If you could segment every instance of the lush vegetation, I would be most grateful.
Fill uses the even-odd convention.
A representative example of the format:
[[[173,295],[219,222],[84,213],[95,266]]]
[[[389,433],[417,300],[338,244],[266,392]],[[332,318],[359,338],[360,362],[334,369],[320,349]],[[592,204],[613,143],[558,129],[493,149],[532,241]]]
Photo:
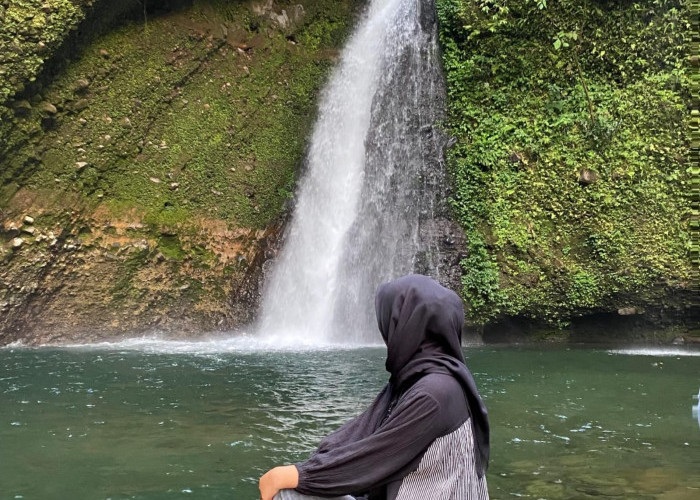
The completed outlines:
[[[0,11],[6,23],[0,30],[0,55],[23,54],[3,66],[2,88],[3,118],[0,133],[0,285],[1,303],[13,303],[18,312],[28,291],[21,287],[12,292],[9,285],[35,279],[47,297],[52,286],[63,291],[46,300],[78,314],[79,304],[86,304],[84,316],[91,322],[103,306],[110,312],[134,309],[133,324],[149,324],[140,314],[161,317],[178,314],[176,306],[193,318],[199,310],[216,310],[217,319],[231,316],[230,296],[248,271],[270,229],[278,223],[293,188],[315,114],[316,99],[351,24],[357,3],[344,0],[250,1],[233,3],[227,0],[95,2],[18,0]],[[62,262],[76,251],[76,260]],[[122,312],[115,321],[132,315]]]
[[[470,253],[464,260],[463,294],[471,305],[470,317],[481,324],[503,316],[529,317],[561,325],[581,314],[664,302],[675,291],[687,289],[690,270],[686,164],[689,77],[684,59],[689,39],[689,14],[682,0],[619,1],[615,0],[437,0],[448,90],[448,129],[458,142],[449,152],[448,164],[455,182],[454,209],[467,232]]]

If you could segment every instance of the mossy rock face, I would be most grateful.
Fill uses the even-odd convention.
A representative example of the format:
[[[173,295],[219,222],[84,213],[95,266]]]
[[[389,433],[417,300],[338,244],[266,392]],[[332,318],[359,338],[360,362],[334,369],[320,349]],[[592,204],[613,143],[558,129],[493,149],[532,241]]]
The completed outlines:
[[[201,330],[231,327],[249,319],[252,312],[231,304],[244,279],[250,280],[251,265],[276,237],[314,119],[316,98],[359,6],[344,0],[301,0],[295,3],[214,1],[164,2],[167,12],[154,10],[81,43],[70,61],[21,102],[10,129],[0,131],[5,146],[0,181],[0,207],[4,215],[3,257],[8,263],[0,273],[7,287],[0,299],[8,312],[0,330],[10,331],[23,324],[31,310],[36,331],[44,325],[62,335],[62,326],[103,327],[104,333],[132,330],[168,329],[168,325]],[[24,215],[33,215],[39,238],[11,252],[11,223],[20,228]],[[31,275],[42,283],[31,295],[13,286]],[[51,319],[48,311],[56,311],[73,307],[71,320],[59,313]],[[11,342],[15,332],[0,339]]]
[[[663,310],[663,315],[682,318],[691,304],[688,214],[690,207],[686,197],[690,184],[687,169],[689,76],[684,59],[689,28],[688,4],[677,0],[655,0],[651,2],[546,2],[437,0],[448,92],[448,128],[457,141],[448,154],[448,165],[455,184],[454,211],[467,232],[470,254],[463,262],[463,296],[469,304],[469,317],[475,325],[511,317],[524,318],[563,327],[575,318],[592,313]]]

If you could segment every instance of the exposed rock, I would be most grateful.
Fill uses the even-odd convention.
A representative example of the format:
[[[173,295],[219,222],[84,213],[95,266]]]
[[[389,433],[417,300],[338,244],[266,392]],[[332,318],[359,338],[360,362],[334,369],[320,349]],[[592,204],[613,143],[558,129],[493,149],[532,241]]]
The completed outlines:
[[[87,90],[90,84],[89,80],[88,80],[84,78],[83,79],[79,79],[76,81],[75,88],[78,91],[83,91]]]
[[[278,25],[279,28],[285,31],[299,25],[305,16],[305,11],[303,6],[299,4],[294,5],[288,9],[282,9],[280,13],[276,12],[276,6],[272,0],[266,0],[266,1],[253,5],[252,9],[255,14],[262,17],[263,16],[268,18]]]
[[[40,108],[41,110],[50,114],[56,114],[58,111],[56,107],[57,106],[55,106],[49,102],[45,102],[41,103]]]
[[[89,105],[89,101],[86,99],[80,99],[72,104],[71,108],[74,112],[78,112],[83,110],[86,109]]]
[[[302,4],[297,4],[290,7],[289,12],[289,18],[293,25],[299,25],[304,18],[306,13]]]
[[[641,311],[639,311],[634,307],[622,307],[624,308],[619,308],[618,311],[617,311],[619,315],[624,316],[633,315],[641,313]]]
[[[280,15],[273,12],[269,13],[270,18],[275,22],[284,30],[288,29],[291,25],[291,22],[287,14],[286,10],[283,9]]]
[[[584,186],[592,184],[598,180],[598,175],[596,171],[589,169],[584,168],[580,170],[578,180],[579,184]]]
[[[25,224],[30,224],[30,225],[34,223],[34,218],[28,215],[26,215],[23,220]]]
[[[23,226],[21,229],[21,231],[25,233],[30,235],[34,235],[36,231],[36,228],[32,226]]]
[[[169,188],[174,191],[175,189],[176,191],[179,187],[179,183],[175,182],[171,182],[173,183],[170,183]]]
[[[99,53],[102,57],[107,58],[110,56],[109,52],[105,49],[103,48],[99,50]]]
[[[13,249],[18,249],[23,245],[24,241],[21,237],[16,237],[11,241],[11,245]]]
[[[130,119],[127,117],[123,117],[123,118],[119,120],[120,125],[125,126],[123,127],[130,128],[132,125]]]
[[[273,8],[273,0],[266,0],[257,4],[253,4],[251,8],[254,13],[259,16],[262,16],[269,12],[271,12]]]
[[[26,100],[20,100],[13,103],[13,108],[17,116],[24,116],[28,115],[32,108],[31,104]]]
[[[79,171],[85,168],[88,164],[87,162],[83,161],[78,161],[80,162],[76,162],[76,169]]]
[[[154,183],[159,184],[162,182],[161,179],[154,177],[149,177],[149,180]]]

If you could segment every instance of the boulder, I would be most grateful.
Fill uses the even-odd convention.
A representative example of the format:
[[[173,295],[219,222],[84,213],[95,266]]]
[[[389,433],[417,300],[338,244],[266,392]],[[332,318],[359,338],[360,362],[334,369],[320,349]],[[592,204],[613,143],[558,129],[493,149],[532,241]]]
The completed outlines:
[[[39,109],[49,114],[56,114],[58,111],[56,107],[56,106],[49,102],[42,102]]]
[[[78,79],[75,84],[75,89],[78,91],[83,91],[87,90],[90,84],[89,80],[82,78],[83,79]]]
[[[635,307],[623,307],[618,309],[618,314],[622,316],[634,315],[639,313]]]

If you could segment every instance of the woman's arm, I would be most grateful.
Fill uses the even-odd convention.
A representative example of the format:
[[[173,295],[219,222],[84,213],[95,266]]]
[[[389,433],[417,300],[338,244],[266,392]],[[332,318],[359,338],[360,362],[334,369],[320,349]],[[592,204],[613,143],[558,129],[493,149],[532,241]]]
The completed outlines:
[[[273,498],[281,489],[292,489],[297,487],[298,483],[298,470],[293,464],[286,466],[281,466],[273,468],[262,476],[259,482],[259,488],[261,495],[261,500],[273,500]]]
[[[360,494],[405,476],[417,462],[417,458],[444,429],[440,417],[440,406],[434,398],[425,393],[407,397],[399,403],[391,416],[377,431],[361,439],[354,441],[337,442],[333,447],[313,455],[305,462],[297,464],[298,476],[297,491],[307,495],[330,496],[350,494]]]
[[[371,432],[371,428],[375,426],[372,421],[375,406],[382,403],[383,398],[387,398],[388,385],[380,393],[366,410],[334,431],[321,441],[315,454],[322,454],[336,448],[341,444],[361,439]],[[263,500],[271,499],[280,489],[296,488],[298,484],[298,469],[294,466],[280,466],[272,469],[262,476],[259,482],[259,487]]]
[[[356,441],[369,435],[379,424],[378,418],[382,416],[375,410],[377,406],[383,407],[388,403],[389,395],[390,397],[388,384],[375,398],[373,402],[359,415],[347,422],[327,436],[320,442],[315,453],[324,453],[342,444],[352,441]]]

